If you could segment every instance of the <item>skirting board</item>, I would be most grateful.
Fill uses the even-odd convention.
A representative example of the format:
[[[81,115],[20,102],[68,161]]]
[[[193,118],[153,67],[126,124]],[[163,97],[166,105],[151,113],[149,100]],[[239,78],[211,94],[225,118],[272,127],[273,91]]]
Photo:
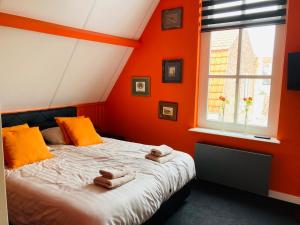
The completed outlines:
[[[295,204],[300,205],[300,197],[296,196],[283,193],[271,190],[269,192],[269,197],[280,200],[288,202]]]

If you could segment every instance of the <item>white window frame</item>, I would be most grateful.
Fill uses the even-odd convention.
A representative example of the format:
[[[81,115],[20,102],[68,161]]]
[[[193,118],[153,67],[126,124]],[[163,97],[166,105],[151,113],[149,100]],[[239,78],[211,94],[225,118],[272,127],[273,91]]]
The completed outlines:
[[[245,131],[245,126],[240,124],[207,120],[207,109],[208,91],[209,71],[210,45],[211,33],[207,32],[201,33],[201,42],[199,72],[200,72],[199,79],[199,87],[198,110],[198,127],[219,130],[224,130],[244,133],[245,132],[257,135],[262,135],[272,137],[277,137],[279,116],[280,100],[281,96],[283,68],[285,49],[285,34],[286,30],[285,25],[276,25],[274,50],[271,83],[270,97],[268,121],[268,127],[263,127],[248,125]],[[257,76],[226,76],[228,78],[237,78],[235,77],[246,78],[253,77],[258,78]],[[239,88],[237,85],[236,90],[236,96]],[[237,97],[235,104],[238,104]],[[239,46],[242,44],[239,40]],[[240,54],[237,59],[240,60]],[[265,76],[269,79],[271,76]],[[238,69],[239,67],[239,60],[238,62]],[[218,76],[221,78],[225,76]]]

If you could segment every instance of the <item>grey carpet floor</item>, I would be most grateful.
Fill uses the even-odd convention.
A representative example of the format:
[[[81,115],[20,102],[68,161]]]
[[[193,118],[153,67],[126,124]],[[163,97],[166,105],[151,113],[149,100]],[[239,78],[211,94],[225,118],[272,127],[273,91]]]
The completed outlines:
[[[300,210],[299,206],[272,199],[259,196],[245,192],[208,183],[197,181],[192,183],[192,190],[191,194],[183,205],[176,210],[169,218],[165,218],[154,225],[299,225],[299,220]]]

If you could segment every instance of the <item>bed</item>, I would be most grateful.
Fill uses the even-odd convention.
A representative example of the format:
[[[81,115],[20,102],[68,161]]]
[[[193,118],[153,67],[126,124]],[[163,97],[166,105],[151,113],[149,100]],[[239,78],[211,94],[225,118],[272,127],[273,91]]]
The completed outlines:
[[[51,159],[25,166],[15,170],[5,170],[6,178],[9,216],[10,222],[15,225],[28,224],[33,225],[38,224],[49,225],[57,224],[72,225],[76,224],[85,225],[98,225],[121,224],[127,225],[143,224],[159,211],[162,205],[164,206],[183,190],[186,186],[195,176],[195,168],[193,159],[186,153],[176,151],[176,157],[165,164],[161,164],[145,159],[145,155],[153,146],[129,142],[108,138],[103,138],[105,143],[86,147],[77,147],[69,145],[53,146],[52,153],[56,156]],[[93,179],[99,175],[98,170],[103,167],[124,167],[136,173],[136,179],[116,189],[108,190],[93,184]],[[74,109],[63,109],[44,113],[41,120],[34,124],[36,116],[34,116],[32,121],[26,116],[18,114],[18,119],[33,125],[39,125],[44,128],[54,126],[52,119],[53,115],[58,116],[72,116]],[[3,116],[3,125],[15,125],[13,115]],[[47,119],[47,123],[41,122]]]

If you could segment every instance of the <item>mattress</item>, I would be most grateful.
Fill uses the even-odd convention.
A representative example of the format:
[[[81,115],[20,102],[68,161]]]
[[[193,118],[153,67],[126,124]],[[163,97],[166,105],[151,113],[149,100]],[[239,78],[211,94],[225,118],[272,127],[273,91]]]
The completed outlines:
[[[142,224],[150,218],[169,197],[195,177],[195,167],[193,159],[186,153],[175,151],[176,157],[165,164],[161,164],[145,159],[145,156],[153,146],[104,138],[104,143],[87,147],[76,147],[67,145],[54,147],[53,153],[55,157],[51,159],[29,165],[13,170],[5,170],[7,190],[9,217],[11,223],[15,225],[29,224],[34,225],[128,225]],[[93,184],[93,179],[99,175],[99,169],[108,167],[126,168],[136,174],[136,179],[116,189],[108,190]]]

